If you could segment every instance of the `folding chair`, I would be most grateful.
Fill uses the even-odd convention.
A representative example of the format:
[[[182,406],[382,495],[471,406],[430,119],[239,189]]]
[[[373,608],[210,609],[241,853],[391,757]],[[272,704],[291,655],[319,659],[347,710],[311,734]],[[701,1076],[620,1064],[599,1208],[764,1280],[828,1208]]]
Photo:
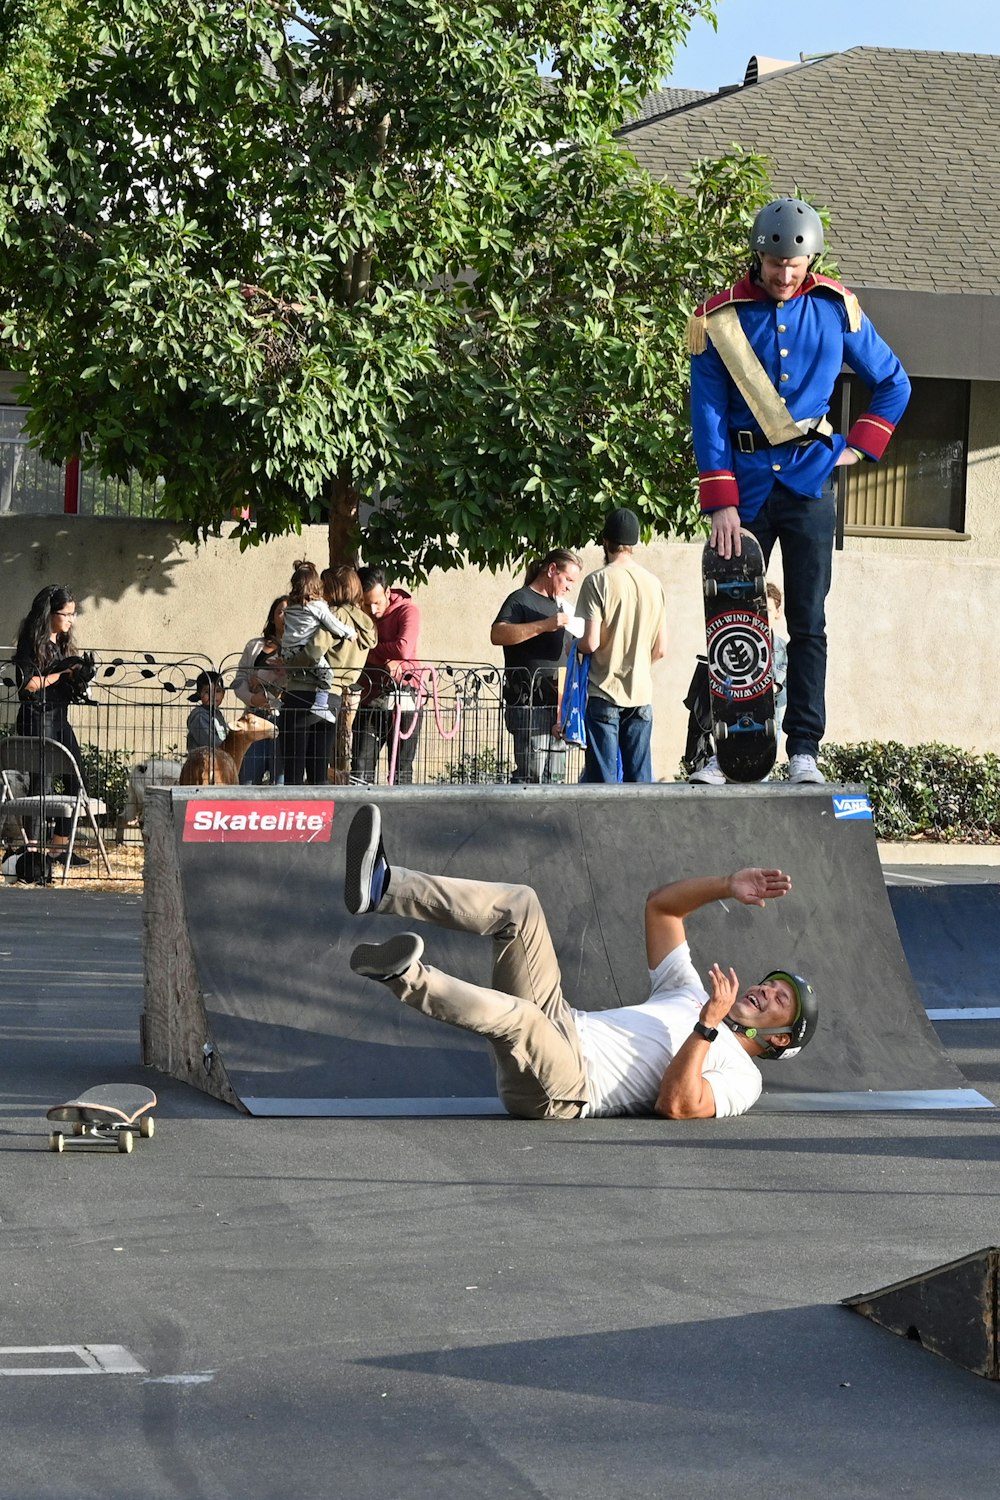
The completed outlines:
[[[0,740],[0,806],[4,815],[10,815],[19,821],[24,842],[31,843],[22,824],[25,818],[67,817],[71,819],[62,883],[67,881],[81,813],[92,830],[109,878],[111,869],[105,845],[95,817],[106,812],[105,802],[87,795],[78,761],[65,746],[50,738],[12,735]],[[40,781],[42,786],[51,786],[54,779],[75,776],[77,790],[73,792],[40,791],[27,795],[20,794],[9,772],[17,772]],[[44,846],[44,829],[39,829],[38,847]]]

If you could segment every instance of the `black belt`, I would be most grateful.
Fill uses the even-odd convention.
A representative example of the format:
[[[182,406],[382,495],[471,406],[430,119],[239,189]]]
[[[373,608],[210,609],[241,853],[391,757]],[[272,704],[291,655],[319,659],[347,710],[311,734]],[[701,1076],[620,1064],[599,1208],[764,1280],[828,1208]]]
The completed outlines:
[[[787,447],[784,443],[770,443],[763,432],[754,432],[752,428],[740,428],[730,434],[737,453],[769,453],[775,447]],[[825,423],[826,432],[820,432],[818,428],[803,434],[801,438],[792,438],[792,446],[801,449],[812,443],[825,443],[829,450],[834,444],[834,433],[829,423]]]
[[[735,450],[742,454],[751,454],[763,451],[770,451],[774,446],[762,432],[751,430],[735,430],[730,433]],[[820,434],[811,432],[796,440],[791,440],[794,446],[805,446],[819,439]]]

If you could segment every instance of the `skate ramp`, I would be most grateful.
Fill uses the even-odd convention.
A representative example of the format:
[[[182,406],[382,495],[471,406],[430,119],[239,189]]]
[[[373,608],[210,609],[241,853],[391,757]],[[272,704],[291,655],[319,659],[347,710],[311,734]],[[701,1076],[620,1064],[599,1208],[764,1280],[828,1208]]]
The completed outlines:
[[[956,1019],[988,1011],[990,1018],[1000,1017],[1000,883],[897,887],[889,891],[891,907],[907,959],[923,1002],[928,1011],[954,1013]]]
[[[871,822],[842,788],[736,787],[719,789],[657,784],[643,787],[330,789],[252,789],[253,806],[262,815],[294,804],[323,812],[326,832],[313,839],[249,841],[223,833],[192,842],[191,816],[248,802],[249,788],[187,788],[153,792],[148,816],[145,1058],[259,1115],[427,1115],[500,1113],[488,1048],[480,1041],[407,1010],[379,984],[353,976],[347,962],[354,944],[399,930],[399,919],[349,916],[342,900],[344,841],[351,816],[364,800],[381,805],[389,861],[454,875],[531,883],[543,899],[570,1003],[585,1010],[641,1001],[648,992],[641,919],[646,892],[667,880],[754,865],[783,867],[793,877],[792,895],[764,910],[716,905],[694,915],[687,928],[700,972],[716,959],[749,983],[773,967],[789,967],[810,977],[820,998],[823,1024],[800,1059],[762,1066],[766,1091],[757,1111],[989,1107],[944,1053],[926,1017],[906,962],[885,891]],[[472,936],[425,928],[426,961],[478,983],[489,983],[490,944]]]

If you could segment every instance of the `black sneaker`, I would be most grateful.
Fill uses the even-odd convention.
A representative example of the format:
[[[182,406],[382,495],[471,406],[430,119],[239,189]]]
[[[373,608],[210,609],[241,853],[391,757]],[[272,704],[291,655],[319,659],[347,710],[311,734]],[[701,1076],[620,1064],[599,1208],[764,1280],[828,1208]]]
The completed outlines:
[[[52,863],[64,864],[69,863],[71,867],[78,867],[89,866],[90,860],[74,852],[70,857],[67,850],[61,850],[51,854]]]
[[[403,973],[422,956],[424,949],[423,939],[415,933],[402,933],[381,943],[360,944],[353,950],[350,960],[350,967],[355,973],[378,980],[385,980],[397,977]]]
[[[346,848],[344,897],[348,912],[357,915],[372,911],[378,906],[388,887],[390,872],[381,838],[381,818],[379,808],[373,804],[365,804],[355,814],[347,833]]]

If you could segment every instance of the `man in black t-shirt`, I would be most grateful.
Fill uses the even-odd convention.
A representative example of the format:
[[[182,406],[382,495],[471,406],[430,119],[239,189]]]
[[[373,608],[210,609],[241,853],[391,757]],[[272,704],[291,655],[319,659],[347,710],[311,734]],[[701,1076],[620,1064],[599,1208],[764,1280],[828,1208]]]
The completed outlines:
[[[557,671],[565,656],[569,633],[575,635],[574,616],[562,603],[575,586],[581,573],[581,561],[570,551],[555,549],[530,570],[525,585],[506,598],[491,628],[490,643],[504,648],[505,668],[504,696],[506,724],[514,740],[515,782],[541,782],[545,777],[550,739],[556,720],[558,697]]]

